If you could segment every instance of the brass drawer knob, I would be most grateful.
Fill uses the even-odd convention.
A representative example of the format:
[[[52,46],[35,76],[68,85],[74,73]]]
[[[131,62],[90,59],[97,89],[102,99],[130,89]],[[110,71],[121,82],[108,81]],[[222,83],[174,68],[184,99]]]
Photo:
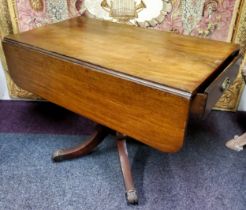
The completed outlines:
[[[231,81],[230,78],[227,77],[227,79],[226,77],[221,86],[221,90],[223,91],[227,90],[230,86],[231,85]]]

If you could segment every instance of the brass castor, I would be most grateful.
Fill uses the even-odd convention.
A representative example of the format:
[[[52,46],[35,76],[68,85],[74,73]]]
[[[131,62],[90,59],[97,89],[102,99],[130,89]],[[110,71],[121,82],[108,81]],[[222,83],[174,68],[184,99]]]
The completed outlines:
[[[64,149],[60,149],[54,152],[52,156],[52,160],[55,162],[59,162],[65,160],[77,158],[90,153],[102,142],[109,133],[109,129],[105,127],[98,125],[95,130],[93,134],[85,141],[79,145],[76,146],[71,148]]]
[[[133,205],[137,205],[138,204],[138,200],[137,191],[135,190],[131,190],[126,192],[126,197],[127,203]]]
[[[63,151],[62,149],[61,149],[56,151],[55,151],[52,156],[52,161],[55,162],[59,162],[65,159],[62,158],[64,157],[60,155]]]

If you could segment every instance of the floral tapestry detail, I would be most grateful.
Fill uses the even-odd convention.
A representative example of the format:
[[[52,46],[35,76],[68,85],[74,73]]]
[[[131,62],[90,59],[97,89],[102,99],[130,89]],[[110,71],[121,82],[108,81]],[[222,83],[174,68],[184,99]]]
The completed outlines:
[[[195,35],[203,37],[207,37],[213,39],[222,41],[226,41],[228,38],[229,31],[231,24],[232,19],[236,0],[226,0],[222,1],[211,0],[207,1],[204,8],[204,16],[197,26],[197,28],[193,31],[193,35]]]
[[[68,18],[68,14],[67,1],[65,0],[49,0],[45,2],[47,3],[46,4],[47,14],[49,18],[49,20],[53,23],[63,20],[67,19]]]
[[[22,0],[17,0],[16,3],[17,14],[18,16],[19,29],[21,32],[30,30],[34,28],[36,28],[46,24],[49,23],[49,20],[45,11],[45,7],[44,6],[42,11],[38,11],[33,8],[32,9],[32,4],[30,4],[30,1]]]
[[[57,22],[66,19],[73,17],[78,16],[84,13],[83,4],[83,0],[28,0],[30,1],[24,0],[16,0],[16,8],[18,17],[19,29],[21,32],[26,31],[48,24]]]
[[[43,0],[28,0],[30,1],[30,5],[32,8],[33,9],[36,11],[42,11],[44,7],[44,5]]]
[[[14,10],[16,13],[17,18],[14,19],[18,22],[18,27],[17,31],[21,32],[26,31],[48,24],[57,22],[66,19],[78,16],[83,14],[84,12],[83,0],[17,0],[13,2],[14,6]],[[6,73],[9,89],[10,96],[14,98],[22,98],[37,99],[38,97],[20,88],[12,81],[7,73]],[[6,65],[5,67],[6,71],[7,69]],[[7,10],[4,11],[8,12]]]
[[[68,11],[69,17],[75,17],[80,15],[84,13],[86,9],[85,9],[84,5],[84,1],[82,0],[67,0],[68,7]]]
[[[167,31],[170,31],[175,32],[179,34],[183,34],[184,32],[184,30],[182,20],[181,3],[183,3],[179,0],[172,0],[172,10],[166,17],[164,21],[156,26],[155,29]]]
[[[191,33],[193,30],[201,20],[203,15],[203,11],[205,0],[193,1],[195,0],[185,0],[187,1],[182,1],[181,7],[182,11],[182,19],[184,31],[184,34],[191,34]]]
[[[160,24],[155,27],[156,29],[168,31],[173,31],[180,34],[185,34],[218,40],[223,41],[227,41],[229,36],[230,36],[229,31],[232,24],[233,18],[233,13],[235,9],[237,0],[213,0],[197,1],[191,0],[187,1],[179,0],[172,0],[172,12],[166,16],[166,19]]]

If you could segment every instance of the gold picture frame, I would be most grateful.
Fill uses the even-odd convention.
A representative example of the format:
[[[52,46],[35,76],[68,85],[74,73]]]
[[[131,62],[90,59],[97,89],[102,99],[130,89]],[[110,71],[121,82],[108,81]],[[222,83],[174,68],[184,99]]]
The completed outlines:
[[[239,73],[236,79],[229,89],[225,91],[225,92],[217,103],[214,108],[215,110],[230,111],[237,111],[238,107],[245,84],[242,77],[241,73],[242,67],[243,69],[246,64],[246,59],[245,50],[243,49],[242,50],[244,58],[242,64],[241,64]],[[243,48],[245,48],[246,38],[246,0],[241,0],[240,3],[239,8],[236,19],[231,41],[237,43],[239,43],[242,47]]]

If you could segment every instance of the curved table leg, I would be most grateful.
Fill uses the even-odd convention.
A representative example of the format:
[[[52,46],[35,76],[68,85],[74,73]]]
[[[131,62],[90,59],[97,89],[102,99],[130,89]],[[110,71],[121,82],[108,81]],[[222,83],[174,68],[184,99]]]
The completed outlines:
[[[129,162],[127,149],[126,145],[126,141],[124,136],[120,136],[122,137],[118,137],[117,141],[117,145],[120,161],[121,168],[124,180],[125,187],[126,193],[126,197],[128,205],[129,204],[138,204],[138,199],[137,192],[134,186],[131,170],[130,164]]]
[[[91,152],[95,147],[101,143],[108,134],[109,133],[109,129],[105,127],[98,125],[96,129],[96,130],[87,141],[73,148],[65,149],[60,149],[53,153],[52,159],[56,162],[65,160],[70,159],[77,158],[83,155],[85,155]]]

